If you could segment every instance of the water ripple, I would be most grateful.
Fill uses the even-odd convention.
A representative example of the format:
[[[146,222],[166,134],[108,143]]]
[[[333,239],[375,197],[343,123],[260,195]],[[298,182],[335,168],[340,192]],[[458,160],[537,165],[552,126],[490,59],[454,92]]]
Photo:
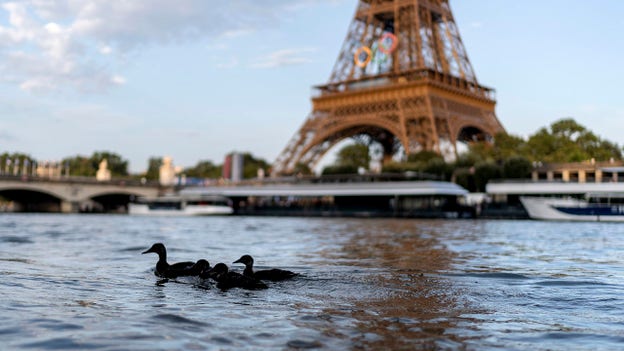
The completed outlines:
[[[107,349],[205,349],[242,350],[307,349],[428,349],[475,350],[620,349],[623,342],[624,278],[624,239],[618,226],[599,223],[589,224],[548,223],[529,221],[444,221],[434,220],[212,217],[204,218],[170,218],[93,215],[6,215],[0,216],[0,277],[0,309],[4,312],[0,327],[4,349]],[[206,258],[211,262],[231,262],[247,252],[256,258],[257,266],[283,268],[301,273],[296,279],[268,284],[269,290],[248,292],[239,288],[221,292],[212,282],[189,279],[161,280],[152,273],[156,257],[140,253],[158,240],[167,244],[171,262]],[[242,266],[229,264],[233,270],[241,272]]]

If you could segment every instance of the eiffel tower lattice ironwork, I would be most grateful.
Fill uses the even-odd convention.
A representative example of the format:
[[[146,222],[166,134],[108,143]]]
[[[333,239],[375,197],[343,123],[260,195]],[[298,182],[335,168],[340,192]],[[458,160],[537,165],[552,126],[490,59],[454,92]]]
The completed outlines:
[[[504,128],[496,117],[494,91],[479,84],[468,58],[447,0],[359,0],[352,23],[328,83],[317,87],[312,99],[313,110],[279,156],[273,166],[273,174],[293,174],[300,165],[312,168],[330,148],[346,138],[362,136],[383,146],[384,160],[389,159],[401,149],[407,155],[428,149],[443,154],[457,153],[457,141],[490,140],[497,132],[504,132]]]

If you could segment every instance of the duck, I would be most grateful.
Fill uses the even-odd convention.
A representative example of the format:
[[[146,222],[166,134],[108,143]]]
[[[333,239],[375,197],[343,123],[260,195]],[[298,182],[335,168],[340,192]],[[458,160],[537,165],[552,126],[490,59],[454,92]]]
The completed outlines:
[[[155,243],[147,250],[141,253],[143,254],[150,253],[155,253],[159,255],[159,259],[156,265],[155,271],[155,275],[166,278],[173,278],[178,277],[180,273],[190,269],[197,263],[193,261],[187,261],[170,264],[167,261],[167,253],[164,244],[160,243]],[[202,264],[204,263],[200,263],[200,268]]]
[[[259,280],[280,281],[290,279],[298,275],[299,274],[286,270],[278,269],[260,270],[254,272],[253,267],[254,260],[252,256],[248,255],[243,255],[237,260],[232,263],[241,263],[245,265],[245,268],[242,275]]]
[[[232,288],[240,288],[250,290],[268,289],[268,286],[262,282],[253,278],[248,277],[236,272],[229,271],[228,267],[223,263],[218,263],[209,271],[205,271],[199,278],[211,278],[217,282],[217,287],[222,290],[226,290]]]
[[[208,261],[204,259],[200,259],[192,266],[188,268],[180,270],[180,275],[178,276],[200,276],[202,273],[211,269],[210,265]]]

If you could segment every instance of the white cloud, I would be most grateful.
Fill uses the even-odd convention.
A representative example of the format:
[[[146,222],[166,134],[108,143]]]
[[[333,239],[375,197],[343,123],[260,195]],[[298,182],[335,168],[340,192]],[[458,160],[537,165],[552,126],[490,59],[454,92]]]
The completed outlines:
[[[111,47],[107,45],[105,45],[100,47],[99,52],[104,55],[108,55],[112,53],[112,51],[113,51]]]
[[[303,64],[311,62],[313,60],[309,58],[309,54],[317,50],[316,49],[310,48],[294,48],[292,49],[284,49],[273,52],[265,56],[257,58],[250,66],[253,68],[272,68],[293,65]]]
[[[113,67],[124,54],[139,52],[149,46],[176,44],[213,38],[230,38],[243,35],[249,35],[263,28],[278,26],[284,11],[294,11],[302,5],[311,6],[320,3],[309,0],[239,0],[217,1],[195,0],[141,0],[125,1],[103,0],[18,0],[1,4],[0,11],[7,14],[8,22],[0,21],[0,82],[14,84],[27,91],[50,91],[69,88],[81,91],[99,91],[119,84],[119,80],[111,79]],[[297,52],[282,51],[266,57],[258,63],[255,67],[271,67],[309,62],[309,58],[297,56]],[[120,55],[110,55],[113,51]],[[322,0],[331,2],[337,0]]]
[[[114,75],[111,77],[111,81],[113,84],[120,85],[124,85],[126,82],[126,78],[122,76],[118,75]]]

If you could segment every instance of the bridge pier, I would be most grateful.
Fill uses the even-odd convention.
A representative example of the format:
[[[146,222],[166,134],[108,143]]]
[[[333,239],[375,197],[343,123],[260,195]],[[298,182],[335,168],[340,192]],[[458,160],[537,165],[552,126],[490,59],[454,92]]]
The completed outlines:
[[[60,205],[61,213],[78,213],[80,209],[80,204],[79,202],[71,201],[61,201],[61,207]]]

